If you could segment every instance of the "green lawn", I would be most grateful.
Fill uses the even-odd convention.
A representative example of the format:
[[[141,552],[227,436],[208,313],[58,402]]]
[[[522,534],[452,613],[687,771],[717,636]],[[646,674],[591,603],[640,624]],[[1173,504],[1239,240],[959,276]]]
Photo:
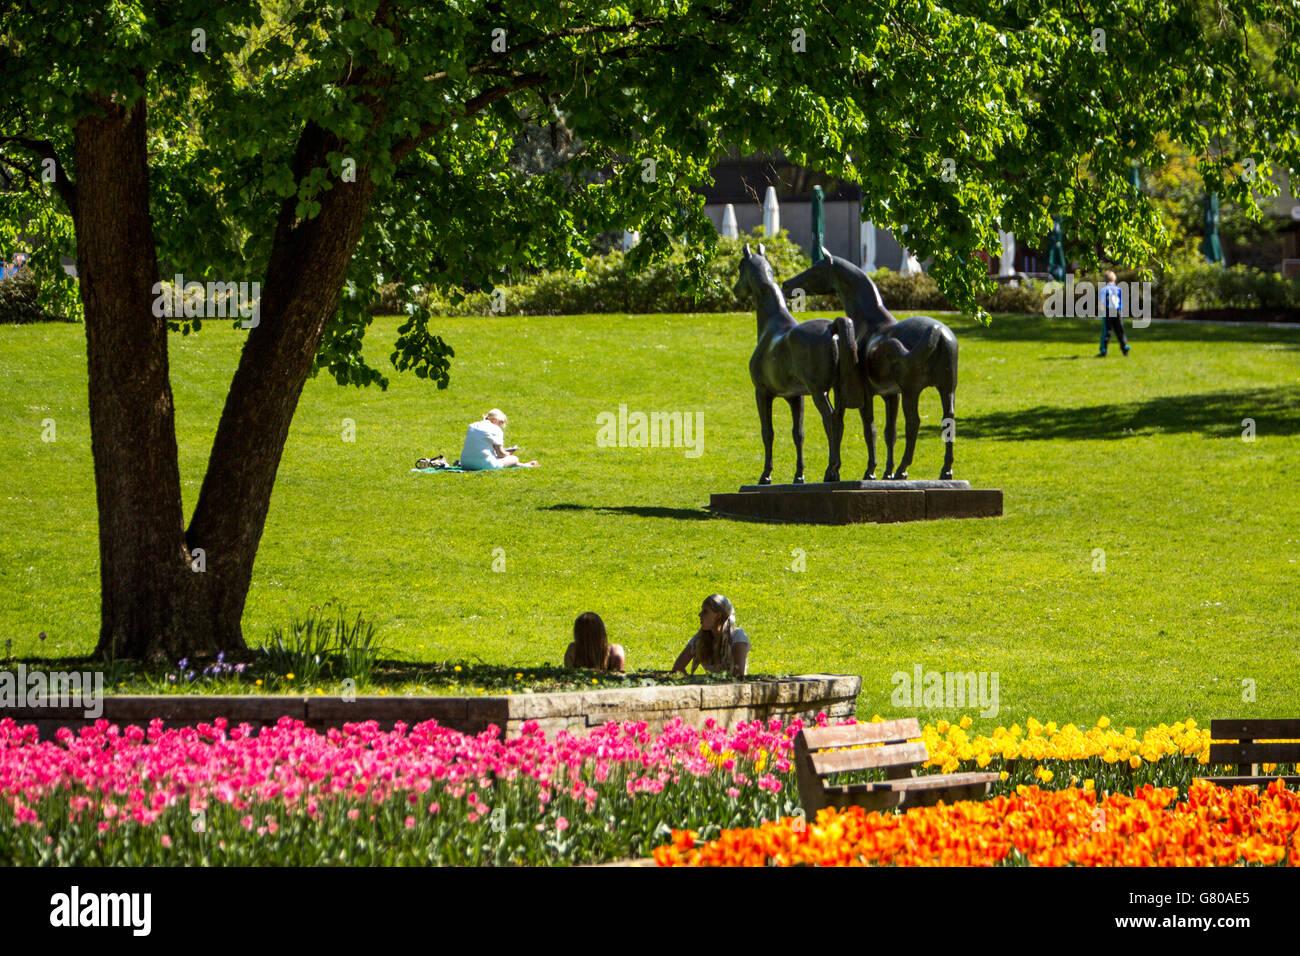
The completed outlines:
[[[899,710],[890,701],[895,671],[997,671],[1001,712],[980,727],[1026,720],[1093,721],[1103,714],[1134,727],[1193,716],[1296,716],[1300,701],[1299,502],[1294,468],[1300,453],[1300,329],[1232,329],[1159,324],[1132,332],[1133,354],[1095,361],[1098,322],[999,316],[988,330],[949,316],[962,344],[955,476],[1005,492],[1004,518],[840,527],[782,526],[714,518],[702,509],[710,494],[756,480],[763,456],[747,369],[755,319],[738,315],[447,319],[442,332],[456,350],[449,390],[396,374],[388,392],[339,388],[326,376],[307,384],[284,457],[243,623],[250,643],[311,605],[332,597],[377,619],[384,643],[414,659],[468,658],[521,666],[559,661],[577,613],[597,610],[634,668],[665,670],[694,630],[700,600],[714,590],[730,595],[752,640],[751,671],[769,673],[829,671],[862,674],[861,714],[955,717],[955,709]],[[0,634],[19,656],[85,655],[95,644],[99,595],[95,500],[86,403],[84,330],[72,325],[0,327]],[[199,335],[172,338],[171,365],[187,506],[192,507],[243,332],[213,322]],[[427,476],[408,472],[421,454],[458,455],[465,426],[493,405],[510,414],[507,437],[544,463],[534,472]],[[597,415],[629,411],[703,412],[703,455],[688,458],[686,449],[597,447]],[[929,391],[914,477],[936,477],[941,463],[938,397]],[[777,405],[776,481],[794,472],[787,409]],[[807,473],[815,481],[826,467],[825,435],[809,407]],[[371,332],[370,361],[384,363],[398,320],[386,317]],[[844,477],[859,477],[867,457],[855,423],[846,442]],[[41,441],[44,419],[55,419],[56,442]],[[343,419],[355,420],[356,441],[342,441]],[[1242,441],[1245,418],[1255,421],[1256,441]],[[1255,701],[1243,702],[1243,679],[1254,680]]]

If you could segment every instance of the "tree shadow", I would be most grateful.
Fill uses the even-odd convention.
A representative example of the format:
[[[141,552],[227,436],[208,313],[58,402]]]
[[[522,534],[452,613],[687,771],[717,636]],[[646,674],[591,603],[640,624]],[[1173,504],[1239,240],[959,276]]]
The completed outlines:
[[[585,505],[573,503],[562,503],[544,507],[539,510],[556,511],[586,511],[610,514],[619,514],[643,517],[666,518],[682,520],[712,520],[719,517],[706,509],[688,509],[653,506],[613,506]]]
[[[1251,419],[1259,436],[1300,434],[1300,386],[1279,386],[1275,387],[1160,397],[1144,401],[1076,407],[1039,406],[967,417],[958,425],[964,438],[1020,441],[1062,439],[1120,439],[1137,435],[1176,432],[1198,432],[1208,437],[1241,437],[1246,427],[1242,420]]]

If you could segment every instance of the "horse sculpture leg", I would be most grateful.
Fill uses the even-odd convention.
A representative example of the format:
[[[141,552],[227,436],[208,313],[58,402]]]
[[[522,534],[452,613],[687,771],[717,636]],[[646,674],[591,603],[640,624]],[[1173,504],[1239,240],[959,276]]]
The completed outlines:
[[[940,393],[943,415],[943,420],[941,426],[945,440],[945,454],[943,468],[939,479],[951,479],[953,475],[952,469],[954,456],[955,428],[955,390],[945,390]]]
[[[803,396],[795,396],[787,399],[791,409],[792,419],[792,436],[796,451],[796,472],[792,483],[798,484],[805,482],[803,453],[804,433],[804,403]]]
[[[886,418],[884,436],[887,457],[884,476],[886,480],[894,478],[894,451],[899,400],[899,394],[883,395],[885,406]]]
[[[874,409],[874,396],[869,391],[865,397],[864,404],[861,411],[864,438],[868,448],[869,457],[867,469],[863,476],[863,480],[875,480],[877,463],[876,452],[876,430],[873,417]]]
[[[841,462],[841,450],[844,410],[834,410],[827,395],[813,390],[812,397],[815,405],[821,414],[828,441],[829,451],[828,467],[823,478],[824,483],[838,481]]]
[[[771,474],[773,466],[773,448],[774,432],[772,420],[772,408],[774,396],[770,393],[762,389],[756,389],[756,399],[761,428],[761,433],[765,452],[764,469],[758,483],[762,485],[771,484]]]
[[[904,454],[894,475],[895,480],[904,480],[907,476],[907,472],[913,458],[920,425],[920,415],[918,405],[919,393],[908,393],[903,396],[902,402],[905,421],[905,445]]]

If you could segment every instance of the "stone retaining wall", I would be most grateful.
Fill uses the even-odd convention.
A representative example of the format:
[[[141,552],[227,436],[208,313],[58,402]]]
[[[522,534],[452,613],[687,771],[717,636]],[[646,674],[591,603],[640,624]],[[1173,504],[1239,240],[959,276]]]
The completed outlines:
[[[859,676],[815,674],[723,684],[680,684],[571,692],[473,697],[360,697],[350,702],[334,697],[139,695],[104,696],[102,718],[121,726],[146,726],[157,717],[168,727],[190,726],[224,717],[233,725],[246,722],[255,729],[288,716],[320,731],[347,723],[374,720],[387,730],[399,721],[411,726],[430,719],[465,733],[479,733],[494,725],[514,737],[526,721],[535,720],[549,736],[563,729],[577,734],[610,721],[646,721],[652,731],[659,731],[673,716],[700,728],[709,718],[726,727],[742,720],[812,718],[821,710],[834,720],[854,715],[861,682]],[[11,717],[19,724],[36,723],[41,739],[52,739],[60,727],[80,728],[95,722],[84,717],[84,708],[29,707],[0,709],[0,718]]]

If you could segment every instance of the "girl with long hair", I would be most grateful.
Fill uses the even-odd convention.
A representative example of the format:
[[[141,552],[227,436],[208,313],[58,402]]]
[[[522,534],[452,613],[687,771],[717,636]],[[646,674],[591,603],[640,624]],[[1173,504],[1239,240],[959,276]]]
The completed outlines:
[[[624,672],[626,668],[625,650],[621,645],[609,643],[602,619],[594,612],[585,612],[576,619],[573,628],[574,639],[565,652],[564,664],[565,668],[581,668]]]
[[[736,626],[734,608],[730,600],[720,594],[713,594],[704,600],[699,615],[700,627],[674,663],[673,671],[685,674],[688,663],[692,666],[692,673],[698,665],[711,673],[729,673],[734,677],[743,677],[746,672],[749,640],[744,630]]]

